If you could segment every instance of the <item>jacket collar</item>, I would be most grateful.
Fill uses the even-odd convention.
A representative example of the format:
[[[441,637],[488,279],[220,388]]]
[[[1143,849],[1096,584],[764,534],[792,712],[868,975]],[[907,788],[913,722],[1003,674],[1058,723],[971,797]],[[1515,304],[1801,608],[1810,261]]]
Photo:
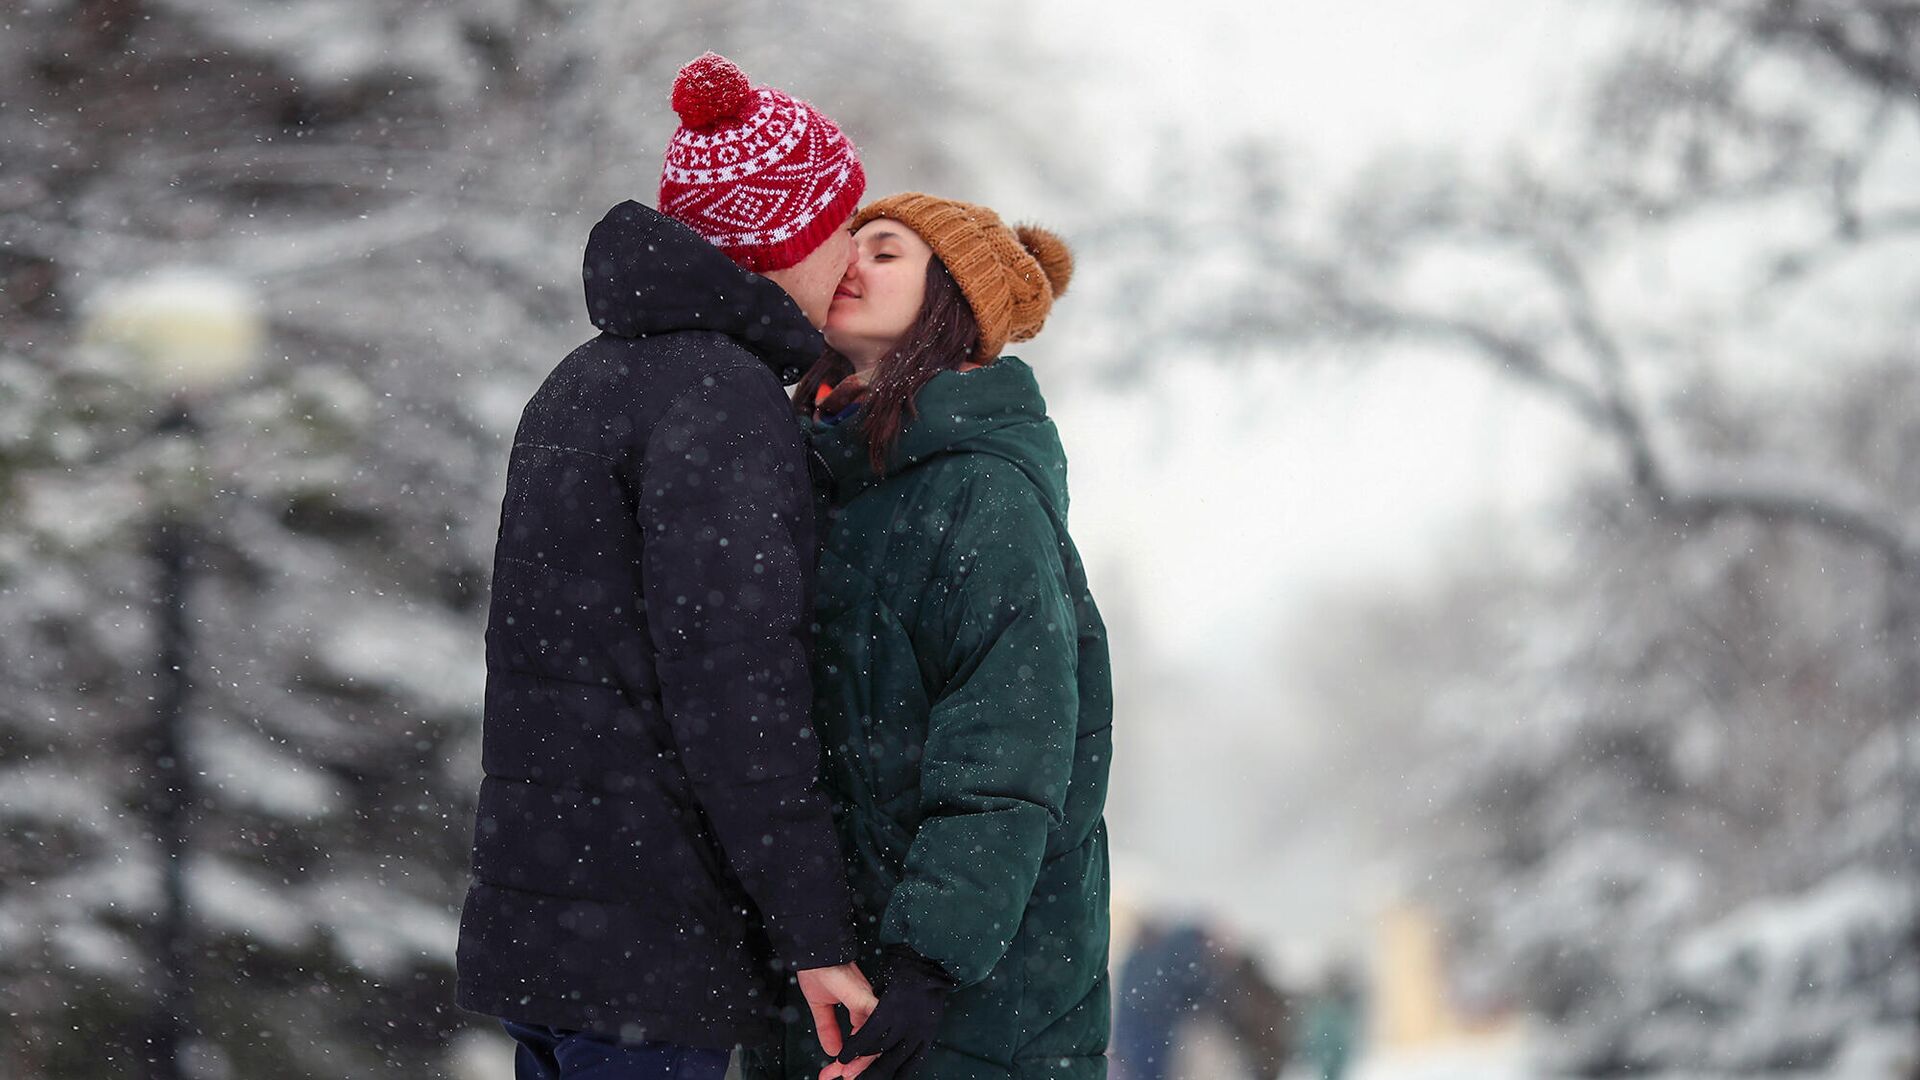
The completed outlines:
[[[1016,357],[1003,357],[986,367],[967,372],[946,371],[936,375],[921,388],[886,475],[875,475],[869,459],[863,426],[853,418],[838,424],[811,423],[810,434],[833,479],[836,501],[844,504],[865,489],[943,455],[955,453],[986,453],[1007,459],[1027,473],[1053,508],[1063,515],[1066,509],[1065,458],[1032,369]]]
[[[793,383],[824,351],[824,341],[782,287],[762,276],[743,269],[686,225],[630,199],[613,207],[590,232],[583,268],[586,301],[593,324],[605,333],[627,338],[694,329],[724,333],[762,358],[785,385]]]

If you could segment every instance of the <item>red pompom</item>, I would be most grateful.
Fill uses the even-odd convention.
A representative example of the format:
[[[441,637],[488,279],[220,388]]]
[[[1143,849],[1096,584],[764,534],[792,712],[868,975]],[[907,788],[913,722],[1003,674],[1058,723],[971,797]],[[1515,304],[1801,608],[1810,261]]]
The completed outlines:
[[[728,119],[743,120],[753,99],[752,88],[746,75],[732,62],[714,52],[707,52],[684,66],[678,74],[672,91],[672,106],[686,127],[703,130]]]

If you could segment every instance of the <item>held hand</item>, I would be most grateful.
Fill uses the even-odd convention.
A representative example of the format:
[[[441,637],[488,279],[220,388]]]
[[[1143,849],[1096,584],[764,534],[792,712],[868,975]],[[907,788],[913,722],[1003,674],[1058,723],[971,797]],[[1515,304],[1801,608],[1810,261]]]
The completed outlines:
[[[847,964],[797,971],[796,977],[803,996],[809,1005],[822,1051],[830,1057],[837,1057],[843,1049],[843,1036],[834,1009],[835,1004],[846,1006],[855,1031],[865,1024],[877,1003],[870,983],[855,964]]]
[[[931,1046],[955,983],[940,967],[902,946],[886,954],[886,993],[865,1023],[857,1025],[834,1062],[821,1071],[821,1080],[830,1080],[835,1074],[848,1080],[865,1075],[867,1080],[910,1080],[921,1066]]]

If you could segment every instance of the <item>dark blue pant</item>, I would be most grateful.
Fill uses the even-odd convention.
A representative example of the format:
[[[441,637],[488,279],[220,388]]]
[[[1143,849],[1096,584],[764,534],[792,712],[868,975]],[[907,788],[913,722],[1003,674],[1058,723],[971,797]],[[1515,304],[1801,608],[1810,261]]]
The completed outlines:
[[[723,1080],[731,1054],[727,1051],[689,1047],[663,1042],[623,1043],[612,1036],[503,1021],[503,1026],[518,1044],[515,1061],[517,1080]]]

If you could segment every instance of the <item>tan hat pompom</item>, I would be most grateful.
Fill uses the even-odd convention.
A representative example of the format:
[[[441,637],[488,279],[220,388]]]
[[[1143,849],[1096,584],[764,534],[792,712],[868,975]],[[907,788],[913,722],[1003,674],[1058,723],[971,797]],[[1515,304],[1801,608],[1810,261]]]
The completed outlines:
[[[1074,258],[1064,240],[1050,230],[1030,224],[1016,226],[1015,232],[1021,244],[1038,262],[1049,284],[1051,295],[1056,298],[1066,293],[1074,268]]]

